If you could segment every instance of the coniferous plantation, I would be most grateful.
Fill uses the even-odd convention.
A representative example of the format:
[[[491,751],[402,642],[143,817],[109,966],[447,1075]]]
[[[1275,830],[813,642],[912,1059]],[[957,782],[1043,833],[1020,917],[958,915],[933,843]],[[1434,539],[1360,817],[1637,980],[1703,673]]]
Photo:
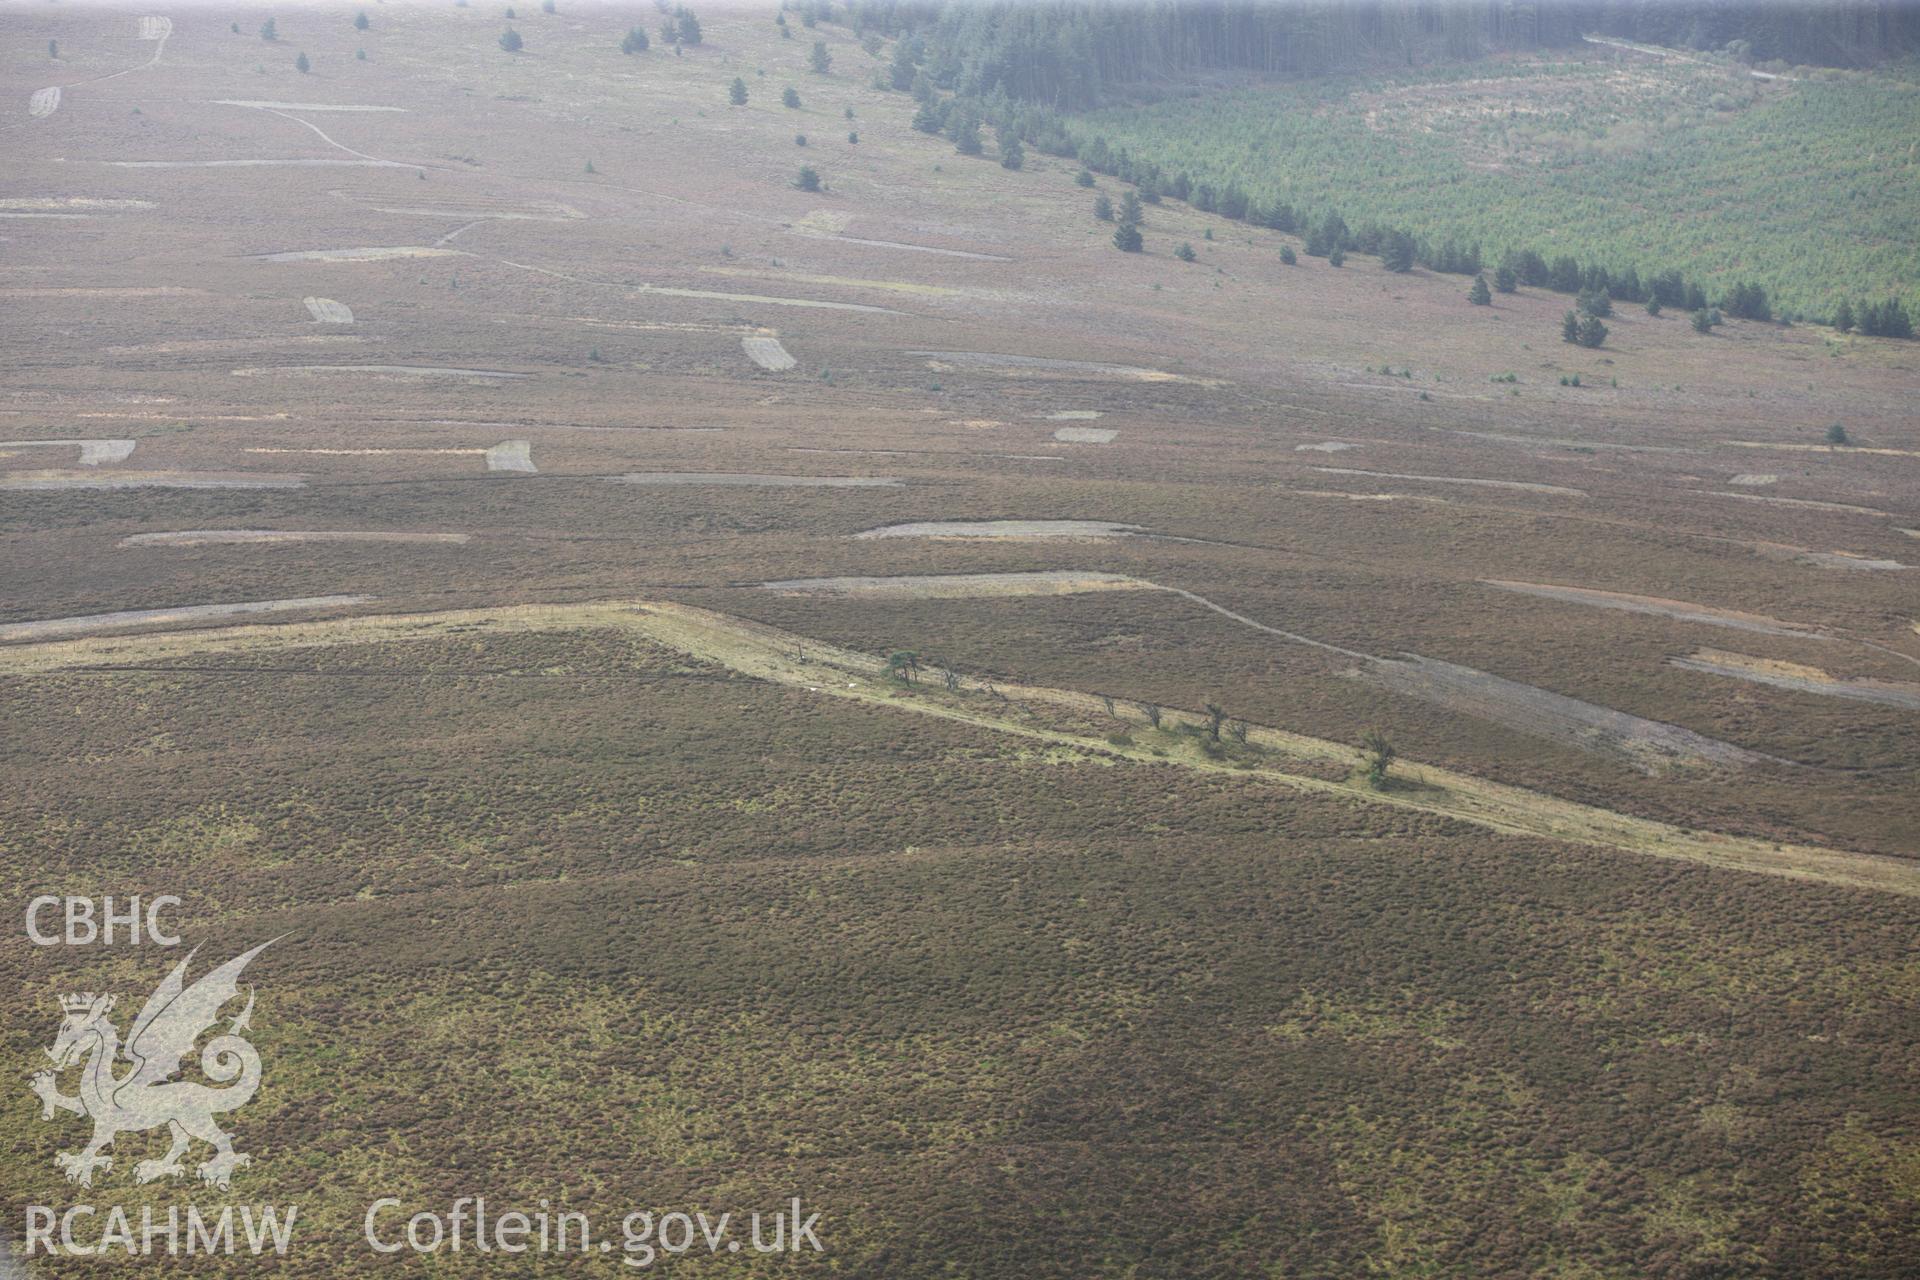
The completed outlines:
[[[0,1279],[644,1276],[880,1280],[1913,1280],[1920,1253],[1920,217],[1915,6],[1904,3],[930,3],[391,0],[379,6],[64,0],[0,8]]]
[[[1528,19],[1485,5],[1272,4],[1235,6],[975,6],[857,9],[863,19],[900,26],[919,63],[892,67],[892,83],[924,95],[945,89],[1047,150],[1230,218],[1293,233],[1339,216],[1357,235],[1347,247],[1374,253],[1393,234],[1421,240],[1420,266],[1470,275],[1501,259],[1572,254],[1586,269],[1652,279],[1678,270],[1716,295],[1744,282],[1764,287],[1784,318],[1828,321],[1862,296],[1920,309],[1920,163],[1910,149],[1920,130],[1920,77],[1910,61],[1920,42],[1920,5],[1768,5],[1764,19],[1736,25],[1727,6],[1543,6]],[[1616,296],[1641,303],[1652,293],[1632,283]]]

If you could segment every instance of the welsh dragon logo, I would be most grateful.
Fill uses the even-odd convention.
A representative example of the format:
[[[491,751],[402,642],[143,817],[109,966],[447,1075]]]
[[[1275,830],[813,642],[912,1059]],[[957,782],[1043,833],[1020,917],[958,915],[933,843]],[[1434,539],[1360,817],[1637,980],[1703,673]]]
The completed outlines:
[[[203,1074],[222,1088],[176,1077],[201,1036],[216,1025],[222,1008],[239,995],[240,973],[270,942],[250,950],[187,985],[185,980],[192,953],[179,963],[152,994],[131,1026],[124,1046],[110,1016],[117,997],[87,992],[60,997],[64,1019],[53,1046],[45,1051],[55,1067],[32,1076],[31,1089],[42,1101],[43,1121],[64,1110],[93,1120],[94,1133],[84,1149],[55,1156],[68,1181],[90,1187],[96,1169],[111,1170],[112,1157],[101,1154],[119,1134],[168,1127],[172,1144],[162,1159],[140,1161],[133,1169],[139,1183],[185,1174],[181,1161],[195,1139],[214,1147],[212,1157],[197,1167],[201,1181],[223,1190],[251,1157],[234,1150],[231,1136],[222,1130],[214,1117],[240,1109],[254,1097],[261,1079],[261,1059],[245,1036],[254,1004],[251,988],[243,1010],[202,1049],[199,1061]],[[81,1067],[77,1095],[60,1093],[57,1076],[77,1064]],[[130,1066],[116,1074],[123,1057]]]

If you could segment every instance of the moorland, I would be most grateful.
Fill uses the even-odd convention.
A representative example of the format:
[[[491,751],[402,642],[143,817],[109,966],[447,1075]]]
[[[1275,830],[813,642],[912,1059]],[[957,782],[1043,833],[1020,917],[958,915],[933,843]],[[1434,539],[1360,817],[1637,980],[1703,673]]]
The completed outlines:
[[[1030,146],[1016,169],[915,128],[913,93],[884,88],[900,38],[835,11],[699,8],[697,44],[671,13],[436,4],[173,11],[51,4],[1,13],[0,336],[0,877],[6,896],[172,894],[203,963],[278,938],[249,971],[264,1085],[232,1126],[253,1156],[231,1198],[299,1204],[309,1228],[277,1274],[323,1277],[391,1269],[359,1236],[374,1196],[748,1210],[797,1194],[822,1211],[823,1259],[672,1258],[674,1274],[1896,1277],[1911,1267],[1920,1143],[1912,938],[1920,917],[1920,345],[1832,328],[1614,306],[1597,348],[1561,341],[1569,297],[1530,285],[1474,305],[1461,275],[1309,255],[1304,238],[1165,199],[1143,207],[1142,253],[1121,253],[1093,198],[1124,207],[1129,184]],[[36,948],[10,927],[0,945],[0,1055],[21,1085],[0,1100],[0,1204],[174,1205],[208,1194],[188,1180],[133,1182],[151,1135],[129,1136],[90,1191],[60,1175],[80,1122],[45,1123],[27,1086],[72,990],[143,997],[176,958],[149,950]],[[1568,82],[1673,74],[1639,53],[1596,47]],[[46,1257],[33,1274],[92,1275],[98,1263]],[[1766,87],[1719,130],[1788,102]]]

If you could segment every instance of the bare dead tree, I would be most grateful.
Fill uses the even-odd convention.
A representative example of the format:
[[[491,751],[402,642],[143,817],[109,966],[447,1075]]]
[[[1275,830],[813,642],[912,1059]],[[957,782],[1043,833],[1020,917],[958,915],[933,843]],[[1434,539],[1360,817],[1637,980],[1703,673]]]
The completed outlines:
[[[1161,726],[1162,710],[1156,703],[1142,702],[1137,704],[1139,708],[1151,726],[1157,729]]]
[[[1389,770],[1398,753],[1381,729],[1373,728],[1368,731],[1361,741],[1361,747],[1365,755],[1366,772],[1370,786],[1376,790],[1384,790],[1388,787]]]
[[[1117,713],[1114,700],[1111,696],[1105,695],[1100,695],[1104,709],[1109,716],[1117,716]]]
[[[1249,726],[1246,721],[1237,719],[1229,722],[1227,726],[1227,732],[1238,745],[1245,746],[1248,740]]]
[[[1216,743],[1220,741],[1222,726],[1228,716],[1225,710],[1215,703],[1209,702],[1205,706],[1205,712],[1208,718],[1208,732],[1210,739]]]
[[[958,692],[960,688],[960,678],[957,672],[949,668],[942,666],[941,673],[945,687],[948,692]]]

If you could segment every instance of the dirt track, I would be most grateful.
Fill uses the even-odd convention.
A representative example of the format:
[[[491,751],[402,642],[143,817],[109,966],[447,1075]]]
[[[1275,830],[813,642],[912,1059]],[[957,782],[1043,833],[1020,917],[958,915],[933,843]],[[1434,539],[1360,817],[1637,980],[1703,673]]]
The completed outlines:
[[[389,246],[290,251],[286,251],[249,255],[249,260],[271,262],[373,262],[404,258],[460,256],[463,251],[429,246]]]
[[[1821,639],[1832,638],[1816,628],[1760,615],[1683,601],[1574,587],[1512,581],[1486,580],[1485,584],[1499,589],[1563,602],[1665,617],[1677,620],[1780,636]]]
[[[123,547],[194,547],[214,545],[317,543],[430,543],[460,545],[470,542],[470,535],[463,533],[426,533],[373,531],[265,530],[182,530],[131,535],[120,540],[117,545]]]
[[[1483,487],[1580,497],[1588,496],[1583,490],[1547,484],[1480,478],[1380,472],[1345,468],[1316,467],[1312,470],[1326,474],[1387,478],[1428,483]]]
[[[923,599],[964,599],[1038,595],[1057,595],[1114,590],[1156,590],[1153,584],[1119,574],[1066,570],[1030,572],[797,579],[762,583],[763,589],[788,593],[869,596],[896,596]]]
[[[293,365],[243,368],[230,371],[233,376],[354,374],[406,378],[454,378],[488,380],[519,380],[533,376],[523,372],[449,367],[397,365]]]
[[[1920,684],[1866,679],[1839,679],[1816,667],[1705,648],[1688,657],[1678,657],[1668,660],[1676,667],[1794,691],[1855,700],[1909,710],[1920,710]]]
[[[46,640],[135,626],[161,626],[179,622],[226,618],[245,615],[338,607],[369,603],[373,598],[362,595],[333,595],[126,611],[0,625],[0,641]]]
[[[814,487],[848,488],[871,487],[898,487],[904,482],[892,477],[847,476],[814,476],[761,473],[707,472],[635,472],[605,478],[613,482],[632,485],[696,486],[793,487],[799,488]]]
[[[1555,740],[1578,749],[1619,755],[1650,775],[1672,765],[1701,764],[1750,767],[1768,759],[1758,753],[1676,726],[1650,720],[1447,662],[1413,655],[1403,660],[1377,660],[1363,674],[1398,693],[1447,706],[1528,734]]]
[[[993,539],[1058,539],[1062,538],[1099,539],[1129,536],[1141,532],[1137,526],[1107,521],[1079,520],[991,520],[987,521],[945,521],[919,522],[882,526],[853,535],[860,539],[907,538]]]
[[[39,470],[0,473],[0,489],[24,490],[174,488],[191,489],[286,489],[305,487],[305,476],[261,473],[197,471],[81,471]]]

